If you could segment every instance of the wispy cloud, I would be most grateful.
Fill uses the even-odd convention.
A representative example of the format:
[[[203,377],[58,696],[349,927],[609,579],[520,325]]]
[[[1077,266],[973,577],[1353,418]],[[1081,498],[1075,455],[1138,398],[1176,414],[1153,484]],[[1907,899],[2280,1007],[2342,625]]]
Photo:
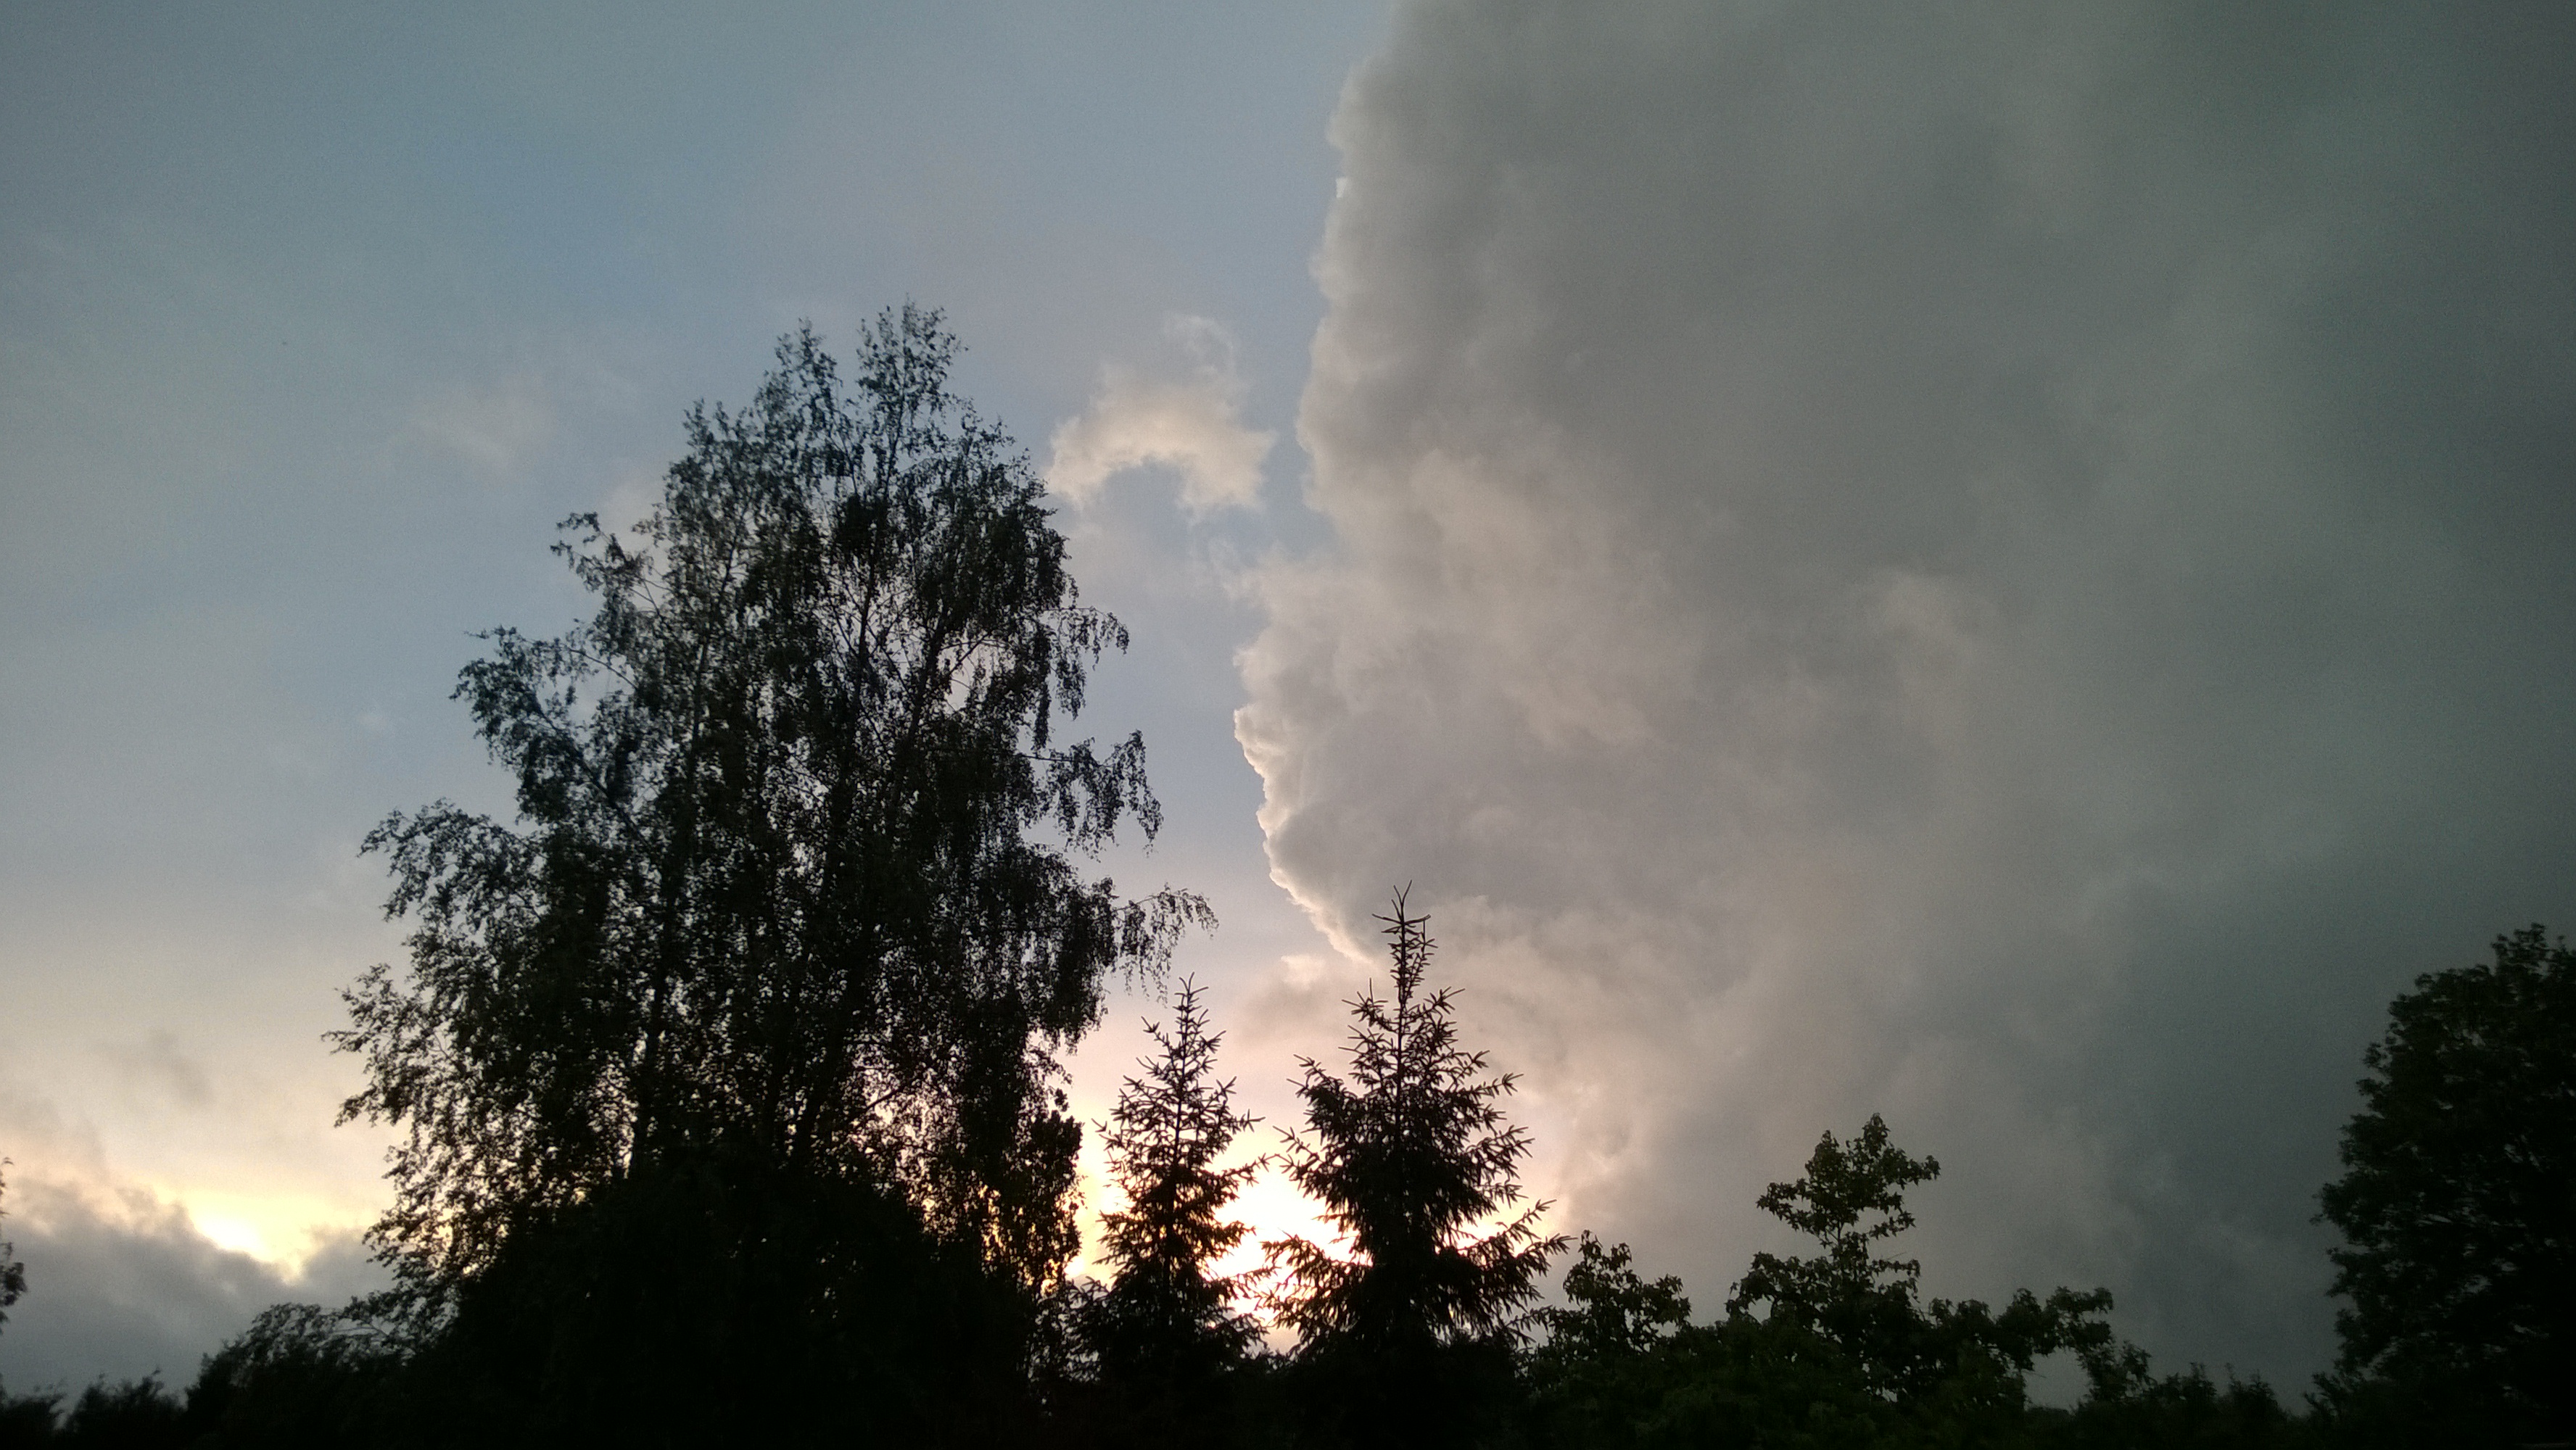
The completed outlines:
[[[489,384],[446,388],[420,401],[410,418],[413,428],[432,443],[466,460],[489,477],[514,476],[553,436],[557,414],[546,381],[533,370],[521,370]]]
[[[1166,468],[1178,477],[1180,503],[1194,515],[1258,505],[1263,463],[1275,443],[1275,434],[1246,428],[1239,416],[1247,388],[1237,369],[1235,342],[1221,325],[1207,318],[1177,315],[1166,321],[1165,335],[1188,360],[1181,377],[1152,376],[1118,363],[1105,364],[1087,412],[1057,426],[1045,478],[1052,489],[1078,505],[1090,503],[1113,475],[1144,467]]]
[[[128,1087],[167,1105],[198,1109],[215,1101],[214,1081],[201,1058],[184,1048],[174,1033],[157,1028],[139,1040],[110,1044],[104,1052]]]

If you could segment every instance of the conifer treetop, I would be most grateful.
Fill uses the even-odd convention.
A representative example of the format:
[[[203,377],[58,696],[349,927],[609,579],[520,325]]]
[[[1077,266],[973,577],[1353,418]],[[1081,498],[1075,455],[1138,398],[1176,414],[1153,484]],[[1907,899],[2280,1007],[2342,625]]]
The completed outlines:
[[[1500,1102],[1516,1088],[1512,1074],[1489,1075],[1487,1056],[1458,1044],[1451,989],[1426,990],[1427,969],[1435,943],[1400,889],[1384,922],[1392,958],[1392,996],[1381,999],[1373,987],[1354,1000],[1347,1080],[1307,1058],[1298,1087],[1309,1120],[1304,1133],[1286,1133],[1282,1158],[1292,1183],[1315,1200],[1349,1247],[1347,1257],[1296,1236],[1265,1243],[1275,1280],[1270,1298],[1281,1320],[1314,1346],[1340,1344],[1364,1349],[1513,1335],[1549,1258],[1565,1240],[1539,1234],[1545,1201],[1511,1213],[1522,1201],[1516,1167],[1532,1148],[1527,1131],[1508,1122]]]

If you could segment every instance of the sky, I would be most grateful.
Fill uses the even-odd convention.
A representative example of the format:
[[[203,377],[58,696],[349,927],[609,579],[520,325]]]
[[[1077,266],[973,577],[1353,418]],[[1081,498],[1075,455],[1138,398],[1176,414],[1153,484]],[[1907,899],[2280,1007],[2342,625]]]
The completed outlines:
[[[1913,1198],[1927,1289],[1951,1296],[2108,1285],[2119,1330],[2158,1355],[2302,1382],[2332,1355],[2327,1232],[2311,1219],[2389,997],[2522,923],[2576,921],[2576,571],[2576,16],[2557,6],[1739,3],[1345,0],[1303,5],[181,7],[27,4],[0,19],[0,1028],[1,1208],[32,1288],[0,1331],[0,1379],[16,1390],[160,1370],[172,1381],[274,1299],[336,1300],[375,1282],[356,1234],[384,1204],[381,1128],[333,1124],[356,1064],[326,1047],[343,984],[401,950],[366,830],[435,797],[508,805],[449,690],[480,629],[569,627],[583,598],[545,548],[566,513],[641,514],[693,401],[742,399],[800,319],[836,340],[906,299],[942,308],[969,349],[957,380],[1046,473],[1087,599],[1121,615],[1136,644],[1098,673],[1085,730],[1145,732],[1166,830],[1103,869],[1205,892],[1223,926],[1184,946],[1251,1110],[1291,1124],[1296,1058],[1334,1055],[1351,995],[1384,975],[1369,917],[1401,883],[1430,914],[1469,1043],[1518,1076],[1529,1190],[1717,1308],[1753,1250],[1790,1248],[1752,1200],[1874,1111],[1944,1174]],[[1072,1062],[1076,1105],[1101,1117],[1163,1002],[1126,993]],[[1274,1181],[1247,1202],[1265,1228],[1300,1213]]]

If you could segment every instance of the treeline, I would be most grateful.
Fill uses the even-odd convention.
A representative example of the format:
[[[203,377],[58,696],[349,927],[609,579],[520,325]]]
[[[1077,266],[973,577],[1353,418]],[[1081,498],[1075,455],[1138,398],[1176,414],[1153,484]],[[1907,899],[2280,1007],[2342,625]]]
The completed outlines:
[[[869,329],[850,377],[804,332],[743,411],[696,410],[661,503],[630,539],[576,516],[557,547],[598,607],[560,639],[495,630],[456,690],[517,793],[506,823],[439,802],[378,827],[410,953],[351,988],[341,1046],[366,1064],[344,1116],[393,1125],[392,1206],[372,1231],[395,1287],[348,1308],[275,1307],[174,1393],[156,1380],[0,1402],[0,1443],[216,1447],[533,1445],[2000,1446],[2499,1444],[2564,1436],[2567,1388],[2576,958],[2533,931],[2500,942],[2496,964],[2426,979],[2396,1006],[2324,1208],[2343,1231],[2344,1361],[2294,1408],[2263,1383],[2161,1374],[2111,1333],[2107,1292],[2020,1292],[2001,1305],[1922,1298],[1916,1262],[1895,1256],[1908,1190],[1937,1173],[1872,1119],[1758,1202],[1814,1242],[1810,1253],[1754,1258],[1716,1315],[1695,1321],[1681,1283],[1643,1275],[1627,1246],[1548,1236],[1516,1177],[1530,1143],[1504,1112],[1513,1082],[1460,1042],[1423,919],[1395,901],[1388,986],[1357,999],[1345,1059],[1301,1062],[1301,1120],[1267,1159],[1250,1158],[1202,998],[1187,982],[1102,1131],[1120,1196],[1101,1237],[1103,1280],[1076,1279],[1079,1143],[1060,1057],[1100,1017],[1109,982],[1161,981],[1179,935],[1213,920],[1186,890],[1126,894],[1082,865],[1126,827],[1159,828],[1141,740],[1065,742],[1094,663],[1127,640],[1116,619],[1081,604],[1027,458],[946,387],[957,346],[934,315],[906,309]],[[1333,1241],[1268,1241],[1259,1273],[1219,1274],[1246,1235],[1233,1199],[1268,1161],[1321,1209]],[[2033,1406],[2027,1376],[2052,1354],[2080,1364],[2088,1389],[2071,1410]]]
[[[1568,1244],[1542,1236],[1512,1177],[1528,1143],[1498,1110],[1512,1083],[1456,1043],[1448,994],[1425,985],[1431,939],[1398,898],[1390,995],[1356,1000],[1346,1076],[1304,1063],[1304,1119],[1281,1158],[1344,1239],[1337,1252],[1293,1237],[1267,1243],[1267,1270],[1229,1277],[1215,1270],[1249,1231],[1227,1215],[1235,1193],[1268,1161],[1231,1152],[1254,1121],[1234,1110],[1200,993],[1186,982],[1104,1129],[1122,1206],[1104,1215],[1105,1282],[1063,1278],[1036,1291],[971,1255],[950,1252],[895,1198],[708,1170],[600,1199],[523,1236],[443,1307],[400,1292],[338,1310],[280,1305],[206,1361],[182,1396],[153,1381],[93,1386],[74,1400],[0,1397],[0,1444],[178,1447],[804,1443],[1576,1447],[2348,1447],[2551,1444],[2568,1411],[2566,1304],[2551,1298],[2552,1200],[2515,1223],[2513,1163],[2562,1134],[2576,956],[2533,929],[2499,941],[2494,963],[2430,976],[2396,1003],[2325,1205],[2343,1230],[2343,1365],[2289,1405],[2267,1383],[2188,1370],[2160,1375],[2107,1325],[2108,1292],[2018,1292],[2004,1305],[1922,1298],[1919,1266],[1892,1242],[1915,1222],[1903,1198],[1940,1168],[1899,1148],[1877,1116],[1848,1140],[1826,1133],[1797,1180],[1770,1185],[1757,1204],[1813,1241],[1811,1253],[1754,1256],[1717,1317],[1697,1322],[1680,1280],[1642,1275],[1629,1248],[1581,1236],[1554,1301],[1533,1307],[1546,1260]],[[2050,1354],[2080,1366],[2086,1388],[2071,1408],[2034,1405],[2027,1377]],[[2440,1254],[2440,1229],[2473,1213],[2493,1258]],[[1255,1303],[1297,1336],[1285,1349],[1266,1346]],[[2412,1136],[2438,1104],[2440,1141]]]

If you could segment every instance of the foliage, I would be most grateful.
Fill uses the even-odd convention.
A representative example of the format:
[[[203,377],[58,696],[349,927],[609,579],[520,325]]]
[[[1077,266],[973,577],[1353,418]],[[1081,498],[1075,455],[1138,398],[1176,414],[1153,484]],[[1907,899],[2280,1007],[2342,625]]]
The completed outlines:
[[[2576,954],[2537,925],[2495,940],[2492,962],[2426,975],[2391,1003],[2388,1034],[2364,1052],[2363,1105],[2341,1135],[2342,1177],[2322,1190],[2322,1216],[2342,1232],[2334,1291],[2350,1301],[2337,1317],[2343,1347],[2332,1398],[2350,1404],[2409,1404],[2456,1427],[2481,1419],[2485,1435],[2562,1439],[2576,1428],[2576,1225]]]
[[[1161,1052],[1141,1064],[1145,1076],[1126,1078],[1104,1135],[1112,1172],[1127,1202],[1123,1209],[1104,1214],[1104,1256],[1115,1272],[1112,1285],[1089,1310],[1087,1338],[1110,1382],[1171,1392],[1210,1382],[1259,1338],[1258,1324],[1230,1307],[1243,1288],[1238,1278],[1213,1274],[1210,1269],[1249,1229],[1224,1215],[1235,1194],[1262,1169],[1264,1159],[1220,1168],[1217,1162],[1256,1119],[1231,1109],[1233,1083],[1213,1076],[1214,1055],[1222,1034],[1211,1033],[1197,984],[1182,982],[1172,1029],[1147,1025]]]
[[[188,1421],[226,1446],[328,1446],[385,1443],[396,1421],[405,1347],[389,1326],[369,1318],[361,1306],[334,1312],[314,1304],[276,1304],[258,1316],[250,1328],[205,1358],[185,1400]]]
[[[825,1443],[869,1437],[910,1445],[1009,1443],[1015,1417],[1024,1414],[1024,1301],[1015,1284],[987,1272],[971,1245],[938,1239],[898,1195],[857,1177],[740,1158],[666,1156],[574,1209],[525,1228],[457,1297],[452,1321],[422,1349],[405,1390],[439,1443],[550,1445],[590,1441],[640,1447],[727,1443]]]
[[[367,1084],[343,1111],[407,1130],[391,1161],[397,1200],[375,1232],[417,1287],[444,1294],[499,1262],[510,1236],[668,1161],[719,1153],[799,1179],[817,1173],[892,1184],[932,1228],[1033,1287],[1050,1282],[1077,1241],[1070,1205],[1079,1127],[1064,1109],[1056,1054],[1096,1021],[1105,974],[1159,972],[1180,929],[1210,919],[1198,897],[1168,889],[1134,901],[1074,869],[1131,815],[1150,838],[1159,822],[1138,736],[1105,751],[1053,735],[1082,706],[1087,667],[1126,637],[1114,618],[1081,605],[1027,459],[946,388],[957,345],[933,314],[907,308],[867,332],[848,384],[809,331],[792,335],[746,411],[696,410],[663,498],[632,542],[576,515],[557,549],[599,604],[587,623],[552,641],[500,629],[458,685],[485,743],[517,779],[515,825],[440,803],[389,819],[368,838],[397,877],[388,913],[414,918],[407,976],[379,966],[347,995],[352,1024],[337,1044],[366,1058]]]
[[[0,1386],[0,1450],[17,1450],[21,1447],[42,1445],[50,1442],[56,1431],[59,1417],[60,1396],[56,1394],[13,1395]]]
[[[85,1388],[65,1412],[60,1393],[15,1397],[0,1393],[0,1450],[40,1446],[70,1447],[74,1450],[179,1450],[197,1440],[197,1427],[155,1374],[113,1385],[101,1378]]]
[[[1556,1366],[1590,1365],[1650,1352],[1689,1324],[1690,1304],[1679,1278],[1666,1275],[1648,1283],[1633,1269],[1633,1253],[1626,1243],[1606,1247],[1588,1230],[1579,1237],[1576,1260],[1566,1268],[1563,1284],[1565,1304],[1542,1307],[1531,1316],[1545,1336],[1530,1358],[1543,1376]]]
[[[2025,1288],[1999,1312],[1977,1300],[1919,1302],[1920,1261],[1878,1257],[1875,1245],[1915,1225],[1903,1202],[1904,1190],[1938,1177],[1937,1160],[1912,1158],[1894,1146],[1884,1119],[1875,1114],[1848,1145],[1825,1133],[1799,1181],[1771,1184],[1757,1205],[1817,1240],[1824,1253],[1811,1259],[1758,1253],[1727,1305],[1731,1316],[1752,1316],[1817,1337],[1848,1357],[1872,1392],[1906,1406],[1957,1397],[1980,1383],[2019,1406],[2022,1380],[2041,1354],[2074,1350],[2100,1378],[2115,1363],[2112,1334],[2097,1317],[2112,1306],[2108,1290],[2079,1293],[2060,1287],[2044,1303]]]
[[[2285,1450],[2317,1444],[2314,1426],[2288,1412],[2262,1378],[2238,1379],[2231,1371],[2224,1384],[2212,1379],[2202,1365],[2157,1378],[2148,1372],[2143,1354],[2133,1350],[2122,1356],[2122,1372],[2107,1378],[2097,1375],[2094,1391],[2070,1412],[2041,1411],[2040,1443],[2054,1450],[2164,1450],[2168,1447],[2193,1447],[2197,1450]]]
[[[1565,1303],[1533,1315],[1548,1337],[1524,1357],[1535,1443],[1580,1447],[2032,1445],[2080,1420],[2089,1433],[2111,1422],[2085,1414],[2116,1395],[2156,1404],[2120,1424],[2154,1423],[2171,1385],[2146,1379],[2144,1355],[2118,1346],[2098,1315],[2109,1307],[2108,1293],[2017,1293],[2000,1312],[1978,1301],[1919,1300],[1919,1263],[1884,1255],[1881,1246],[1914,1223],[1903,1192],[1935,1176],[1938,1164],[1897,1150],[1882,1119],[1874,1117],[1854,1140],[1825,1134],[1800,1180],[1770,1185],[1760,1206],[1816,1239],[1823,1253],[1809,1258],[1757,1254],[1718,1324],[1692,1325],[1679,1280],[1642,1278],[1626,1245],[1606,1248],[1587,1234],[1564,1280]],[[2094,1393],[2076,1417],[2030,1406],[2025,1381],[2039,1355],[2073,1350],[2094,1374]],[[2140,1444],[2108,1432],[2067,1444]]]
[[[1564,1240],[1539,1235],[1540,1202],[1479,1235],[1475,1230],[1520,1201],[1516,1165],[1531,1149],[1526,1130],[1507,1124],[1498,1101],[1513,1090],[1513,1076],[1486,1077],[1486,1055],[1457,1046],[1452,992],[1424,990],[1424,978],[1433,948],[1424,917],[1409,916],[1400,892],[1386,926],[1393,958],[1392,998],[1369,992],[1350,1004],[1355,1017],[1347,1082],[1301,1058],[1308,1131],[1286,1135],[1285,1170],[1350,1243],[1347,1257],[1295,1236],[1265,1245],[1285,1279],[1275,1298],[1281,1321],[1316,1342],[1371,1352],[1514,1333],[1513,1318],[1537,1295],[1537,1279]]]
[[[27,1289],[24,1265],[15,1258],[14,1242],[0,1239],[0,1324],[5,1324],[7,1319],[5,1310],[18,1302]],[[5,1199],[5,1175],[0,1175],[0,1199]],[[5,1168],[9,1160],[0,1159],[0,1168]],[[5,1212],[0,1212],[0,1218],[5,1218]]]
[[[1525,1356],[1524,1369],[1532,1390],[1533,1417],[1549,1441],[1582,1445],[1631,1443],[1641,1408],[1660,1399],[1672,1380],[1677,1341],[1692,1334],[1689,1303],[1679,1279],[1668,1275],[1649,1282],[1636,1271],[1629,1245],[1604,1246],[1591,1232],[1584,1232],[1563,1278],[1564,1304],[1539,1307],[1530,1317],[1542,1336]]]
[[[1857,1139],[1846,1146],[1828,1131],[1806,1165],[1806,1176],[1792,1183],[1772,1183],[1756,1205],[1819,1243],[1825,1254],[1814,1258],[1786,1258],[1758,1252],[1727,1306],[1731,1315],[1766,1306],[1769,1318],[1814,1333],[1887,1371],[1886,1380],[1902,1378],[1898,1355],[1882,1353],[1910,1339],[1916,1326],[1920,1261],[1876,1257],[1875,1245],[1914,1226],[1914,1217],[1903,1205],[1904,1190],[1936,1178],[1940,1167],[1933,1158],[1914,1159],[1894,1147],[1883,1118],[1873,1115]]]
[[[73,1404],[54,1440],[65,1447],[95,1447],[99,1450],[175,1450],[189,1439],[184,1407],[161,1383],[156,1374],[113,1386],[101,1380],[85,1388]]]
[[[1749,1446],[1856,1447],[1901,1444],[1936,1417],[1919,1410],[1910,1416],[1871,1389],[1857,1365],[1836,1346],[1786,1318],[1767,1323],[1738,1313],[1712,1325],[1691,1324],[1680,1281],[1669,1276],[1650,1282],[1636,1272],[1627,1245],[1606,1248],[1587,1234],[1565,1278],[1565,1305],[1537,1312],[1548,1338],[1525,1355],[1531,1439],[1538,1445],[1576,1447]],[[1975,1425],[1981,1444],[1995,1439],[1991,1415]]]

